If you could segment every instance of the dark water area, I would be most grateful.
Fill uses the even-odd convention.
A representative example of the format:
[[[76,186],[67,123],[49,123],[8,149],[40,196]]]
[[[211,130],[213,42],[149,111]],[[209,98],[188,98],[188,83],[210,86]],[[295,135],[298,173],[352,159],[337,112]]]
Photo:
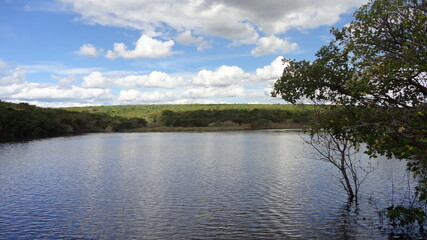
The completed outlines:
[[[252,132],[178,133],[129,133],[95,134],[47,139],[20,143],[0,144],[0,239],[241,239],[387,239],[387,235],[379,230],[379,220],[376,211],[391,204],[393,197],[400,198],[404,193],[407,182],[404,162],[383,159],[371,160],[361,154],[362,162],[379,163],[378,167],[368,178],[362,187],[359,210],[348,206],[346,194],[334,178],[331,166],[318,160],[309,146],[304,144],[300,133],[291,131],[256,131]]]

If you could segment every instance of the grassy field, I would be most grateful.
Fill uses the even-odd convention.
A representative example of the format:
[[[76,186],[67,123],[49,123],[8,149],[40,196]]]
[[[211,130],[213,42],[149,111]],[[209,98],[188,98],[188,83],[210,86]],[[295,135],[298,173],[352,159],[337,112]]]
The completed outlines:
[[[90,113],[104,113],[108,115],[127,118],[143,118],[147,120],[149,124],[152,124],[158,122],[164,110],[168,110],[176,112],[185,112],[201,110],[246,110],[250,111],[255,109],[264,110],[284,110],[294,112],[302,112],[316,109],[316,106],[308,105],[273,104],[182,104],[180,105],[129,105],[107,106],[74,107],[68,108],[63,108],[66,110]]]

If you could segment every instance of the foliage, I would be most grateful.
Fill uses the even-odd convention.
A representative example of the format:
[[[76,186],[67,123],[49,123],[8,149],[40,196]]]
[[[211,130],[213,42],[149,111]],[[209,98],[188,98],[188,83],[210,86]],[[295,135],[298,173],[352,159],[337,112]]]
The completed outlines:
[[[301,126],[309,121],[315,106],[290,105],[234,104],[215,104],[201,105],[197,104],[181,105],[137,105],[115,106],[97,106],[53,109],[47,108],[41,108],[24,103],[18,104],[0,102],[0,141],[5,141],[54,136],[77,133],[93,132],[116,131],[149,131],[151,129],[143,128],[149,124],[155,128],[151,130],[166,130],[161,126],[190,128],[207,127],[218,130],[226,128],[241,129],[246,129],[250,128],[257,129],[288,126],[294,127]]]
[[[427,159],[427,4],[425,0],[377,0],[370,2],[355,13],[355,20],[341,30],[332,29],[335,39],[327,46],[322,47],[317,54],[317,58],[314,62],[302,61],[288,61],[282,77],[276,82],[273,95],[279,95],[284,99],[294,103],[300,99],[307,98],[314,101],[344,106],[339,109],[339,120],[324,124],[320,124],[322,128],[331,130],[334,134],[348,138],[355,142],[366,142],[372,155],[378,154],[413,159],[409,168],[418,174]]]
[[[215,123],[232,122],[239,125],[246,124],[250,124],[252,129],[257,129],[268,128],[270,123],[305,123],[309,121],[311,113],[310,111],[300,111],[300,112],[284,110],[255,109],[251,110],[247,110],[237,109],[233,110],[201,110],[177,112],[169,110],[162,111],[161,120],[163,124],[170,127],[206,127]]]
[[[161,124],[161,118],[164,111],[172,111],[176,113],[183,112],[192,112],[200,110],[207,111],[211,110],[212,111],[251,111],[255,109],[264,110],[269,110],[273,111],[278,110],[282,110],[287,111],[293,114],[303,114],[303,112],[310,111],[318,107],[315,106],[305,105],[275,104],[274,105],[268,104],[183,104],[169,105],[131,105],[109,106],[99,106],[81,107],[63,108],[66,110],[91,113],[104,113],[108,115],[126,118],[131,118],[133,117],[146,119],[148,123],[154,125]],[[301,119],[302,122],[305,119]]]
[[[406,207],[402,205],[398,205],[396,206],[392,205],[382,212],[385,213],[387,217],[391,222],[391,224],[400,228],[405,232],[409,231],[411,232],[415,231],[414,227],[418,227],[422,229],[423,228],[423,224],[426,220],[426,213],[422,207]]]
[[[282,77],[276,82],[274,93],[280,95],[286,100],[293,103],[302,98],[348,105],[374,105],[398,107],[415,107],[425,103],[427,94],[426,74],[427,70],[427,5],[425,0],[375,0],[364,6],[355,13],[355,20],[341,30],[331,29],[336,39],[327,46],[323,46],[317,53],[316,61],[288,61]]]
[[[342,30],[332,29],[335,40],[318,51],[316,60],[312,62],[304,61],[288,61],[282,77],[276,82],[273,95],[280,95],[283,99],[295,103],[298,99],[308,98],[317,102],[328,102],[335,105],[354,106],[340,111],[352,121],[345,123],[348,136],[353,134],[353,140],[363,141],[369,143],[371,153],[377,152],[381,154],[394,155],[400,158],[415,157],[420,160],[427,161],[427,106],[426,102],[427,94],[427,5],[426,1],[408,0],[394,0],[390,1],[376,0],[362,7],[355,15],[356,20]],[[338,126],[328,125],[335,130],[341,128],[342,122]]]
[[[53,109],[41,108],[24,103],[18,104],[0,102],[0,137],[1,141],[17,140],[27,138],[33,138],[55,136],[66,134],[92,132],[115,131],[151,131],[144,127],[149,124],[155,128],[151,130],[166,130],[162,126],[192,128],[209,126],[218,130],[226,128],[247,129],[251,127],[255,129],[274,127],[281,127],[287,124],[293,127],[300,126],[308,122],[315,106],[289,105],[264,105],[258,104],[254,105],[242,104],[215,104],[201,105],[197,104],[181,105],[146,105],[112,106],[97,106]],[[270,123],[285,124],[271,126]],[[262,119],[267,119],[264,123]]]
[[[265,129],[270,127],[272,122],[272,121],[265,118],[258,118],[250,123],[251,129],[255,129],[253,130],[260,129]]]
[[[0,141],[5,141],[45,137],[49,137],[67,134],[91,132],[110,131],[123,131],[141,127],[145,127],[147,123],[144,119],[127,119],[109,116],[105,114],[94,114],[74,112],[56,109],[41,108],[24,103],[17,104],[4,102],[0,102]]]
[[[355,145],[367,142],[368,152],[372,156],[379,154],[408,160],[408,170],[412,171],[419,181],[418,191],[419,201],[427,201],[427,4],[426,0],[371,0],[354,14],[355,20],[342,29],[331,29],[335,39],[319,50],[314,61],[306,61],[284,60],[286,66],[282,76],[275,84],[272,94],[292,103],[309,99],[316,103],[329,104],[337,107],[322,115],[321,120],[312,125],[312,133],[326,131],[338,138],[350,140]],[[398,220],[405,223],[408,215],[419,215],[412,209],[405,212],[403,208],[394,209],[388,216],[392,219],[398,219],[395,215],[403,218]]]
[[[324,111],[312,124],[312,131],[318,131],[324,129],[328,129],[336,135],[347,138],[356,144],[362,142],[367,143],[368,153],[375,157],[378,154],[405,159],[411,158],[418,159],[419,164],[425,159],[427,119],[421,111],[427,111],[427,109],[419,110],[426,106],[415,108],[399,108],[376,106],[367,107],[355,106],[348,106],[344,107],[337,107],[333,108],[329,111]]]

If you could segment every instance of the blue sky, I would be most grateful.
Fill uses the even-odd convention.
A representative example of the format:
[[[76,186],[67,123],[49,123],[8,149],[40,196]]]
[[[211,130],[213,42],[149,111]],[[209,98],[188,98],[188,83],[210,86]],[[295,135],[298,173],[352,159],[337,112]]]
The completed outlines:
[[[353,12],[367,1],[363,0],[307,0],[303,1],[275,0],[184,0],[180,1],[168,0],[155,1],[138,0],[105,1],[99,0],[0,0],[0,101],[25,102],[47,107],[132,104],[237,103],[285,103],[268,95],[283,69],[281,58],[313,60],[315,52],[330,40],[329,30],[332,26],[340,28],[351,21]]]

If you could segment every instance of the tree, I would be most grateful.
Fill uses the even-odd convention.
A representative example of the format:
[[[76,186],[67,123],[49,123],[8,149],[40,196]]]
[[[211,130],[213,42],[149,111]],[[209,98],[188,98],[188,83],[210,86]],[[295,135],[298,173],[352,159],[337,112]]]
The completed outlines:
[[[370,155],[383,154],[400,158],[409,158],[413,160],[409,168],[419,174],[427,161],[427,4],[426,0],[372,0],[357,11],[354,16],[355,20],[340,30],[332,28],[331,32],[335,38],[330,44],[321,48],[316,54],[317,59],[311,62],[305,61],[285,60],[286,66],[282,76],[275,84],[272,96],[281,96],[284,100],[294,103],[302,99],[308,99],[320,103],[329,103],[334,106],[340,106],[335,109],[335,116],[345,116],[336,122],[325,121],[313,129],[329,129],[334,135],[344,137],[354,142],[367,142]],[[427,200],[427,191],[423,196]]]
[[[340,173],[336,176],[339,182],[347,194],[350,202],[355,201],[357,205],[359,193],[361,185],[367,177],[374,169],[371,165],[364,167],[361,165],[361,161],[357,155],[359,148],[353,145],[349,140],[342,138],[338,138],[329,132],[323,131],[324,132],[319,132],[310,136],[310,139],[305,141],[307,143],[311,145],[321,157],[320,160],[331,163],[335,169]]]
[[[408,169],[419,179],[418,194],[420,201],[427,201],[427,0],[372,0],[355,12],[353,21],[341,30],[332,28],[331,32],[335,39],[319,50],[314,61],[284,60],[285,67],[282,77],[276,81],[272,94],[292,103],[308,99],[314,102],[333,106],[331,111],[322,114],[321,120],[313,123],[311,127],[311,134],[328,132],[336,138],[349,140],[353,145],[365,143],[371,156],[379,154],[408,160]]]
[[[377,105],[409,108],[425,104],[427,95],[427,2],[423,0],[377,0],[370,2],[355,13],[355,20],[341,30],[333,29],[331,31],[335,38],[328,46],[323,46],[316,55],[318,57],[314,62],[285,60],[287,65],[281,78],[276,82],[273,94],[281,95],[285,100],[294,103],[303,97],[315,100],[325,100],[340,104]]]

